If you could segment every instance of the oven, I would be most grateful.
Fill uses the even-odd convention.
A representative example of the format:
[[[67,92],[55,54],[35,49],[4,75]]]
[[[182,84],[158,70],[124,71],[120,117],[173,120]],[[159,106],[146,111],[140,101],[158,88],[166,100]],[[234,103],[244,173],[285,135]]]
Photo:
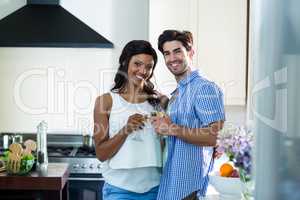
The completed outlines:
[[[90,175],[84,174],[86,175],[81,175],[75,174],[77,175],[71,175],[68,180],[69,186],[69,199],[72,200],[102,200],[102,189],[104,182],[104,181],[101,175],[96,176],[93,174],[94,175]]]
[[[48,156],[49,162],[64,162],[69,164],[69,168],[70,174],[68,181],[69,200],[102,200],[102,189],[104,182],[104,180],[101,174],[101,163],[96,157],[95,153],[95,149],[83,146],[82,141],[82,135],[55,135],[49,134],[47,137],[47,146]]]

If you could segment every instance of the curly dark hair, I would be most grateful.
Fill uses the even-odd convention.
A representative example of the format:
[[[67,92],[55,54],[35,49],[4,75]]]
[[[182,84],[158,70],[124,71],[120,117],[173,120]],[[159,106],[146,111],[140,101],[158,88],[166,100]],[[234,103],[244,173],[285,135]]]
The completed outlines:
[[[182,43],[182,45],[187,49],[185,50],[189,51],[192,49],[193,41],[193,36],[191,32],[187,31],[170,30],[166,30],[159,36],[158,41],[158,48],[161,53],[163,53],[163,46],[165,42],[172,41],[176,40]]]
[[[124,89],[128,80],[128,75],[127,77],[128,70],[128,66],[131,59],[134,55],[141,54],[145,54],[149,55],[153,57],[154,63],[152,73],[151,73],[149,78],[147,79],[143,89],[145,93],[149,95],[149,98],[147,99],[150,104],[154,106],[158,103],[158,99],[154,98],[153,95],[155,95],[154,86],[154,84],[149,80],[152,78],[155,67],[157,63],[157,56],[156,52],[152,46],[148,41],[142,40],[132,40],[125,45],[119,58],[119,67],[114,79],[114,85],[111,89],[112,92],[122,92]]]

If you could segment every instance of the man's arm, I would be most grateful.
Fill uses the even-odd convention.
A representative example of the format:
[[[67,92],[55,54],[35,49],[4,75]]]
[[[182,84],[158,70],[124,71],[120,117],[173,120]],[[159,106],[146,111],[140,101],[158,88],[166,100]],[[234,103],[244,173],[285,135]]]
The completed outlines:
[[[161,135],[170,135],[175,136],[189,143],[201,146],[215,146],[218,132],[219,131],[223,128],[224,121],[223,120],[214,122],[209,125],[208,127],[202,128],[189,128],[177,125],[173,123],[171,123],[171,121],[169,117],[153,117],[152,119],[152,123],[154,127],[156,132]]]
[[[222,129],[224,122],[225,121],[216,121],[218,122],[214,122],[207,127],[203,128],[189,128],[177,126],[177,128],[174,132],[176,137],[180,138],[188,143],[189,143],[202,146],[215,146],[216,144],[217,136],[218,132]]]

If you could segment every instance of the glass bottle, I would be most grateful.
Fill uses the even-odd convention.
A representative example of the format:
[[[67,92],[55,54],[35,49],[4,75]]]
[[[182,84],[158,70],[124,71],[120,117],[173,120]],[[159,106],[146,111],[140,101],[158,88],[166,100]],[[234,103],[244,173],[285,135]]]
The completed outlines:
[[[47,165],[48,163],[47,146],[47,130],[48,126],[46,122],[44,121],[43,121],[39,123],[37,127],[37,165],[40,166],[43,164]]]

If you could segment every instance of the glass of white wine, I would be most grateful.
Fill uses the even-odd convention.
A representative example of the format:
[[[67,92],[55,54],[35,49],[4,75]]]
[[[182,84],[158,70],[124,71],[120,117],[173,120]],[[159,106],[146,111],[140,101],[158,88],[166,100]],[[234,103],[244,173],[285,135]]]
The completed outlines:
[[[144,128],[147,126],[143,126],[145,127],[142,127],[139,129],[135,131],[131,134],[131,138],[132,140],[141,142],[144,141],[142,137],[142,133],[143,135],[145,130]],[[146,115],[144,115],[145,121],[144,123],[146,123],[148,116]]]
[[[157,104],[154,106],[154,110],[156,111],[152,112],[151,113],[151,117],[157,117],[155,116],[159,117],[163,117],[168,115],[167,114],[162,107],[158,104]],[[168,137],[167,136],[163,136],[158,134],[157,135],[160,139],[164,139]]]

